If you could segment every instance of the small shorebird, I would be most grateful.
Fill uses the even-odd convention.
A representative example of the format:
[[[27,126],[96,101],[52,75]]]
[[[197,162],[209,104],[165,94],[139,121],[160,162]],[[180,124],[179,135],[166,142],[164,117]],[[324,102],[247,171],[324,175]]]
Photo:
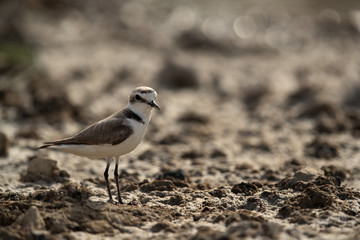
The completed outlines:
[[[128,105],[122,110],[113,114],[112,115],[89,126],[74,136],[56,141],[46,142],[40,148],[48,148],[57,149],[80,156],[84,156],[93,159],[105,158],[107,162],[104,174],[109,198],[109,202],[113,202],[112,195],[110,189],[108,177],[108,169],[113,159],[115,159],[115,169],[114,174],[118,195],[118,202],[122,204],[118,178],[118,171],[119,157],[132,151],[139,145],[144,136],[151,117],[151,113],[153,108],[160,110],[159,106],[155,102],[157,95],[156,91],[149,87],[141,86],[133,90],[129,97]]]

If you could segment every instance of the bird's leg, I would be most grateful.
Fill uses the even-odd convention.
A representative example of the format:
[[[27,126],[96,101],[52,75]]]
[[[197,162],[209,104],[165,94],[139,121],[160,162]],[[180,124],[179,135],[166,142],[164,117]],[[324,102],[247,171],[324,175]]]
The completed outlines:
[[[115,161],[115,166],[114,175],[116,183],[118,195],[118,200],[119,204],[123,204],[120,191],[119,182],[118,166],[120,158],[121,157],[117,157]]]
[[[108,202],[113,202],[112,196],[109,184],[108,176],[108,172],[110,165],[112,161],[112,158],[108,158],[107,157],[106,162],[107,160],[106,167],[104,174],[105,179],[107,187],[109,199]]]

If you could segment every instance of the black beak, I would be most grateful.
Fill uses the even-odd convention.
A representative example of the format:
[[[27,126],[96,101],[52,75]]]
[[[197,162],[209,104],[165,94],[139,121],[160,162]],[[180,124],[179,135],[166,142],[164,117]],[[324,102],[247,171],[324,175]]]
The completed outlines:
[[[160,110],[160,107],[153,101],[152,100],[149,104],[150,106],[159,110]]]

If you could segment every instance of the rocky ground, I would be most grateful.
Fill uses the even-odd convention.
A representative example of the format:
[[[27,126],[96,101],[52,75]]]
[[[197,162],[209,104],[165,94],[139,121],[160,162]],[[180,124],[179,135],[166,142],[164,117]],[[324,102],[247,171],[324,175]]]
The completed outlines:
[[[0,156],[0,239],[323,239],[360,239],[360,5],[355,1],[340,4],[335,1],[295,1],[291,6],[285,1],[244,1],[240,3],[229,1],[196,1],[93,1],[87,5],[80,1],[58,1],[37,0],[33,1],[0,1]],[[158,91],[158,102],[162,110],[154,112],[146,137],[135,151],[121,158],[120,173],[124,205],[108,204],[103,172],[105,168],[105,160],[90,160],[56,151],[36,149],[45,141],[70,136],[86,126],[124,107],[131,89],[141,85],[151,86]],[[113,194],[116,188],[112,180]]]

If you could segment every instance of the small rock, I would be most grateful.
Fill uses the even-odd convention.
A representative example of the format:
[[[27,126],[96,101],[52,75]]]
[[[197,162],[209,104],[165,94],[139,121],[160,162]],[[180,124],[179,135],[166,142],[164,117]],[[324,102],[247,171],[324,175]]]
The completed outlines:
[[[180,180],[184,180],[188,177],[184,174],[186,173],[181,169],[177,169],[179,170],[169,171],[164,171],[164,172],[161,177],[161,179],[168,177],[172,177]]]
[[[264,205],[262,200],[254,197],[249,197],[251,198],[248,198],[245,204],[241,206],[241,208],[253,211],[255,210],[259,212],[264,211],[265,209]]]
[[[177,188],[176,187],[173,183],[172,181],[168,180],[156,180],[151,183],[146,183],[142,185],[141,184],[140,190],[144,192],[151,192],[156,190],[157,191],[172,191]]]
[[[20,216],[16,221],[16,223],[20,225],[24,228],[28,228],[32,230],[41,230],[45,229],[45,223],[39,212],[37,207],[35,206],[31,206],[25,213],[25,214]]]
[[[121,191],[125,192],[129,192],[134,191],[138,189],[139,189],[139,184],[137,182],[133,181],[128,181],[125,183],[122,182],[121,185]]]
[[[298,208],[299,207],[295,207],[290,205],[286,205],[284,206],[278,210],[278,216],[285,218],[290,217]]]
[[[220,199],[227,196],[226,192],[225,191],[225,190],[218,188],[220,189],[213,189],[210,191],[209,192],[210,195],[214,197],[216,197]]]
[[[177,195],[170,197],[170,199],[162,201],[159,201],[165,204],[167,204],[173,206],[182,205],[180,204],[184,203],[184,198],[180,195]]]
[[[21,180],[27,182],[34,182],[42,180],[46,182],[65,182],[65,178],[69,178],[70,175],[65,171],[64,170],[60,170],[57,166],[57,162],[54,160],[46,158],[34,157],[36,158],[31,159],[26,173],[21,177]]]
[[[297,196],[293,199],[292,200],[296,206],[300,206],[302,208],[322,208],[331,206],[334,203],[335,199],[328,193],[322,190],[315,186],[314,186],[307,188],[301,195]]]
[[[279,201],[281,198],[277,193],[276,191],[263,191],[260,195],[261,198],[266,200],[269,203],[274,205],[279,202]]]
[[[296,188],[296,185],[301,184],[307,183],[311,181],[314,181],[317,177],[322,176],[324,175],[322,171],[318,169],[308,167],[300,170],[297,172],[291,177],[286,178],[282,180],[277,184],[280,189],[295,188]]]
[[[139,174],[140,173],[136,172],[131,173],[125,170],[126,169],[121,169],[120,173],[119,178],[123,180],[132,181],[138,182],[139,180]]]
[[[244,196],[249,196],[255,194],[258,190],[258,188],[256,184],[254,183],[248,183],[242,182],[242,183],[234,185],[231,190],[232,192],[236,194],[240,193],[246,195]]]
[[[73,199],[82,200],[88,199],[93,193],[91,190],[84,186],[74,183],[65,183],[59,188],[59,192],[61,191],[63,195],[73,198]]]
[[[184,187],[189,187],[189,184],[187,183],[191,183],[191,182],[190,178],[186,175],[184,171],[180,169],[172,171],[164,171],[163,174],[158,177],[157,180],[168,180],[172,181],[175,186],[183,188]]]
[[[0,132],[0,157],[6,157],[8,156],[9,146],[10,148],[10,143],[6,135],[5,134]]]

